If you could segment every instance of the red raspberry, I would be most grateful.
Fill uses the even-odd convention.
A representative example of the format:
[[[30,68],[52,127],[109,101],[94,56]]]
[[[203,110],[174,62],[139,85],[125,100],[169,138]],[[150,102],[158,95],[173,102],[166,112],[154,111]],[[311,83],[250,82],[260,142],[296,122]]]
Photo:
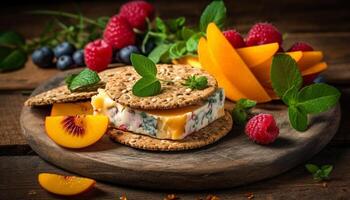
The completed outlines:
[[[154,16],[154,10],[155,10],[153,6],[147,2],[139,0],[140,1],[132,1],[125,4],[121,6],[119,13],[119,14],[127,19],[133,28],[136,28],[140,30],[144,30],[146,27],[146,18],[148,18],[152,20]]]
[[[103,38],[106,42],[110,44],[113,48],[118,49],[122,48],[126,46],[135,44],[135,34],[132,29],[132,28],[129,23],[124,17],[118,15],[114,15],[116,16],[111,17],[104,31]]]
[[[226,38],[231,44],[234,48],[238,48],[245,47],[245,43],[242,37],[239,32],[235,31],[237,30],[231,29],[233,30],[227,30],[223,32],[223,33]]]
[[[299,51],[311,51],[315,50],[307,43],[303,42],[297,42],[295,43],[294,43],[288,51],[288,52]]]
[[[246,40],[246,46],[250,46],[259,45],[277,42],[280,46],[282,43],[282,36],[281,34],[276,27],[271,24],[267,23],[258,23],[251,27],[245,40]]]
[[[275,141],[279,133],[279,129],[276,125],[274,118],[271,114],[259,114],[250,119],[246,125],[245,130],[245,132],[251,140],[259,144],[269,144]]]
[[[107,43],[103,40],[99,39],[94,41],[87,44],[84,49],[85,62],[88,68],[90,69],[98,72],[103,70],[107,68],[111,61],[112,57],[112,47]]]

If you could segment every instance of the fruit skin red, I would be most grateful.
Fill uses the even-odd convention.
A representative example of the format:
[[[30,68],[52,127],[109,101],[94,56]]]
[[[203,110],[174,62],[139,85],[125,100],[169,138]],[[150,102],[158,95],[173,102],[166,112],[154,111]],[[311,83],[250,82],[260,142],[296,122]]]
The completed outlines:
[[[245,128],[245,132],[251,140],[259,144],[269,144],[275,141],[275,140],[279,134],[279,129],[276,124],[274,117],[270,114],[258,114],[249,120]]]
[[[245,43],[241,35],[240,34],[240,33],[233,29],[229,30],[227,30],[223,32],[223,33],[226,38],[231,44],[234,48],[238,48],[245,47]]]
[[[314,51],[314,50],[308,43],[302,42],[297,42],[295,43],[294,43],[288,51],[288,52],[299,51]]]
[[[131,1],[122,5],[118,14],[126,18],[133,28],[136,28],[140,30],[144,30],[146,27],[146,18],[148,18],[151,20],[153,19],[155,10],[153,6],[149,3],[145,1]]]
[[[135,44],[136,37],[134,32],[133,31],[131,26],[125,17],[118,15],[114,15],[116,16],[111,17],[105,28],[103,35],[103,39],[108,43],[115,49],[119,49],[129,45],[131,45]]]
[[[89,69],[93,70],[98,72],[103,70],[106,69],[111,62],[112,58],[112,53],[113,51],[111,45],[110,45],[106,42],[103,40],[99,39],[94,41],[87,44],[84,49],[85,61],[86,64]]]
[[[282,36],[281,34],[276,27],[269,23],[258,23],[254,25],[253,25],[245,38],[246,46],[250,46],[259,45],[277,42],[281,47],[282,43]]]

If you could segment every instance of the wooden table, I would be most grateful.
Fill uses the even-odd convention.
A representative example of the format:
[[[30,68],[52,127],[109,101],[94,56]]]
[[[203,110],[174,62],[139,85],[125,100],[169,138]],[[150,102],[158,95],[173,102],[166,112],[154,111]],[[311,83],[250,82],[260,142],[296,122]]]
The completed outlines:
[[[247,1],[226,1],[229,12],[228,24],[245,33],[254,22],[261,21],[268,21],[274,23],[283,32],[288,33],[284,45],[286,49],[295,41],[307,41],[316,49],[323,50],[330,68],[324,75],[328,80],[342,91],[341,103],[342,111],[342,118],[340,127],[335,137],[325,149],[307,163],[324,164],[334,164],[334,170],[331,176],[331,180],[326,183],[318,183],[313,181],[311,176],[302,165],[286,173],[271,179],[240,187],[226,190],[191,192],[173,191],[147,191],[135,188],[128,188],[99,182],[95,190],[73,199],[117,199],[124,194],[130,199],[162,199],[168,194],[175,194],[182,199],[205,199],[210,193],[224,199],[246,199],[254,195],[254,199],[350,199],[350,133],[349,113],[350,91],[350,58],[349,54],[350,38],[350,10],[345,1],[336,1],[322,0],[318,1],[290,0],[281,2],[269,0],[263,1],[255,0]],[[23,69],[15,72],[0,74],[0,199],[60,199],[60,197],[49,194],[40,188],[37,181],[37,175],[41,172],[55,172],[65,174],[70,174],[40,159],[29,147],[21,134],[19,123],[19,117],[22,105],[32,90],[39,84],[58,72],[57,70],[41,70],[29,64]],[[27,37],[37,36],[42,28],[46,18],[34,16],[22,15],[23,11],[38,9],[55,9],[72,11],[76,7],[74,3],[64,1],[54,5],[47,3],[32,1],[25,4],[11,3],[0,7],[1,18],[0,23],[0,29],[13,29],[20,32]],[[186,16],[190,24],[195,24],[198,20],[201,11],[209,1],[192,1],[180,0],[162,1],[154,1],[159,14],[165,18],[180,16]],[[113,1],[92,1],[77,3],[84,14],[91,17],[103,15],[113,15],[117,10],[121,2]]]

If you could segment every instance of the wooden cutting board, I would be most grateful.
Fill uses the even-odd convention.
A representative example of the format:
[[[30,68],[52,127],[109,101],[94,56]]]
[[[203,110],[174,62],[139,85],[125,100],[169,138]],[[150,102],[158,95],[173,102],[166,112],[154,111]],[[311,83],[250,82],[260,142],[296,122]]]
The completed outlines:
[[[44,159],[57,166],[80,175],[104,181],[130,186],[159,189],[168,189],[197,190],[227,188],[245,184],[275,176],[284,172],[304,162],[321,150],[331,139],[337,131],[340,119],[340,106],[319,115],[310,117],[310,128],[305,132],[297,132],[290,127],[287,116],[286,106],[278,103],[273,103],[260,105],[253,111],[273,114],[280,129],[280,136],[272,145],[262,146],[251,142],[240,128],[235,128],[225,137],[218,142],[207,147],[195,150],[178,152],[154,152],[138,150],[113,142],[106,136],[100,141],[90,147],[77,150],[62,148],[49,139],[44,129],[44,117],[49,114],[50,107],[33,108],[23,107],[20,120],[23,133],[32,149]],[[61,82],[68,72],[59,74],[37,88],[32,94],[36,94],[57,86]],[[227,107],[233,107],[232,103],[227,102]]]

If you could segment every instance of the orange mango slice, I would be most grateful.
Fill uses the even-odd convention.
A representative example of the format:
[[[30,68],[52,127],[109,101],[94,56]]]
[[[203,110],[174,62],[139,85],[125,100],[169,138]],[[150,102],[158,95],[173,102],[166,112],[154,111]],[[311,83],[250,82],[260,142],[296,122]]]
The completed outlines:
[[[306,76],[308,75],[320,73],[325,70],[326,70],[328,66],[327,65],[325,62],[321,62],[317,64],[304,70],[300,73],[302,73],[302,76]]]
[[[80,102],[76,103],[59,103],[53,104],[51,111],[51,116],[63,116],[72,115],[70,116],[77,115],[91,115],[93,114],[93,110],[92,106],[90,102]]]
[[[267,102],[271,100],[271,99],[267,93],[241,58],[237,52],[227,40],[222,33],[214,23],[210,23],[207,28],[207,38],[209,50],[214,66],[215,70],[220,69],[224,75],[244,96],[250,99],[255,100],[258,102]],[[236,101],[239,99],[232,99]]]
[[[197,56],[193,56],[189,55],[187,56],[185,56],[181,58],[172,60],[172,63],[175,64],[186,64],[192,66],[196,68],[201,68],[201,65]]]
[[[219,67],[214,64],[217,64],[212,61],[212,57],[209,51],[208,45],[206,39],[202,37],[199,42],[198,46],[198,50],[199,60],[201,64],[202,69],[206,70],[209,73],[215,77],[218,82],[219,87],[220,87],[224,88],[226,97],[231,100],[235,101],[241,98],[248,98],[242,94],[237,88],[237,87],[230,82]]]
[[[302,71],[308,68],[309,67],[313,66],[320,62],[322,62],[323,58],[323,54],[322,51],[305,51],[307,52],[303,52],[303,54],[302,58],[298,61],[298,65],[301,71]]]
[[[246,65],[250,68],[252,68],[256,66],[265,62],[273,57],[277,51],[278,51],[279,47],[278,43],[272,43],[268,44],[254,46],[236,49],[239,55]]]
[[[90,189],[95,185],[96,181],[92,179],[74,176],[65,176],[56,174],[44,173],[40,173],[38,177],[38,180],[41,187],[42,187],[49,192],[60,195],[70,196],[71,195],[76,195],[84,192]]]
[[[73,148],[81,148],[89,146],[97,142],[103,136],[107,129],[109,120],[107,116],[99,115],[77,115],[75,116],[54,116],[46,117],[45,122],[45,128],[48,135],[55,143],[64,147]]]

